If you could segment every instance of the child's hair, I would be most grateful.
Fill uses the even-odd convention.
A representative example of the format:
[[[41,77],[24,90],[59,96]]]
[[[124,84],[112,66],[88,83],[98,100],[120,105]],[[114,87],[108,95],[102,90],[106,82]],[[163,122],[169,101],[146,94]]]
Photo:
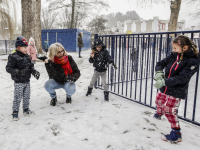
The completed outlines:
[[[198,52],[196,44],[190,39],[189,38],[189,37],[182,35],[180,35],[174,39],[172,43],[180,45],[181,47],[182,48],[187,45],[188,46],[188,50],[184,51],[187,52],[191,50],[193,50],[193,51],[196,55],[198,58]],[[182,54],[180,60],[184,59],[183,58],[183,55]]]
[[[54,57],[57,53],[59,49],[64,49],[63,45],[59,43],[54,43],[50,45],[49,50],[49,57],[52,61]]]

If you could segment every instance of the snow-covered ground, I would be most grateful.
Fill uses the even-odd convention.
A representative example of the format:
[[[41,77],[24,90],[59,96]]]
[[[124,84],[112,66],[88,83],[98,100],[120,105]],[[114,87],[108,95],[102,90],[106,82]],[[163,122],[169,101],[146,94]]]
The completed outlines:
[[[12,121],[12,107],[14,86],[10,76],[5,70],[6,63],[7,55],[0,56],[0,94],[1,98],[0,103],[0,150],[65,150],[63,149],[72,150],[169,150],[186,150],[190,149],[197,150],[200,148],[200,127],[194,125],[180,120],[182,130],[183,142],[175,145],[165,142],[160,139],[162,133],[170,133],[170,124],[168,123],[166,118],[161,121],[156,120],[153,118],[154,110],[140,105],[117,96],[110,94],[110,102],[103,102],[103,91],[98,89],[94,89],[92,94],[89,98],[85,96],[87,89],[93,73],[93,67],[88,61],[90,50],[82,52],[83,59],[78,58],[78,53],[68,53],[73,56],[81,71],[81,76],[76,83],[76,92],[72,97],[72,104],[65,104],[66,95],[63,89],[57,90],[58,104],[54,107],[49,105],[51,98],[44,88],[44,83],[49,79],[43,62],[37,62],[35,67],[41,74],[40,79],[36,80],[33,76],[31,79],[31,92],[30,109],[35,111],[35,115],[28,117],[23,116],[22,111],[22,107],[20,107],[20,121]]]

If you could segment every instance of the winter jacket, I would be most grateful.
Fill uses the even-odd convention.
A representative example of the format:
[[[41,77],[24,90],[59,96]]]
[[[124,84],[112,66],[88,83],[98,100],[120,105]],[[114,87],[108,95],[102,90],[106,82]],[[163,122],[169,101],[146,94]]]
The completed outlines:
[[[49,47],[48,41],[44,41],[43,45],[43,49],[48,49]]]
[[[90,63],[93,63],[93,65],[96,71],[101,72],[103,72],[107,70],[107,63],[112,63],[113,61],[113,60],[109,54],[109,52],[103,47],[101,51],[100,52],[96,52],[94,55],[94,58],[90,57],[89,60]]]
[[[84,45],[83,46],[83,41],[81,35],[81,33],[79,33],[78,36],[78,47],[83,47]]]
[[[16,51],[8,56],[8,61],[6,67],[6,71],[11,74],[11,76],[12,80],[13,80],[17,83],[25,83],[29,82],[31,77],[31,73],[35,70],[32,63],[31,64],[31,59],[29,55],[25,54],[22,53],[16,50]],[[16,73],[19,71],[23,69],[27,69],[26,75],[24,76],[20,76]]]
[[[31,58],[32,62],[34,60],[36,60],[36,56],[37,52],[36,51],[36,47],[31,45],[30,44],[27,48],[27,53]]]
[[[155,69],[156,71],[163,70],[165,67],[165,84],[166,86],[161,88],[160,90],[161,92],[174,97],[178,98],[185,99],[188,89],[188,84],[191,78],[197,70],[199,65],[198,58],[193,52],[192,50],[189,51],[184,53],[183,56],[183,60],[180,60],[180,58],[181,54],[172,52],[168,57],[164,59],[159,62],[157,62]]]
[[[53,79],[60,84],[64,84],[68,81],[66,81],[66,76],[64,70],[61,65],[55,63],[50,60],[48,60],[48,63],[45,63],[45,66],[50,79]],[[70,76],[73,76],[75,79],[76,81],[80,76],[80,70],[79,70],[77,65],[73,59],[72,56],[68,55],[68,59],[70,63],[71,67],[73,71],[73,74]]]

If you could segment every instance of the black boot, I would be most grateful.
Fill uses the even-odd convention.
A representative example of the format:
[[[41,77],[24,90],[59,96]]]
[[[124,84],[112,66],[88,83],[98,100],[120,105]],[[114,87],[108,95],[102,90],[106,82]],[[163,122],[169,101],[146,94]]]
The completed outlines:
[[[92,93],[92,89],[94,88],[89,88],[88,86],[88,92],[87,90],[86,96],[90,95]]]
[[[104,97],[105,101],[109,101],[109,91],[104,91]]]
[[[71,105],[71,98],[67,97],[66,102],[66,103],[70,103]]]
[[[57,97],[54,98],[53,97],[50,103],[51,106],[55,106],[57,101]]]

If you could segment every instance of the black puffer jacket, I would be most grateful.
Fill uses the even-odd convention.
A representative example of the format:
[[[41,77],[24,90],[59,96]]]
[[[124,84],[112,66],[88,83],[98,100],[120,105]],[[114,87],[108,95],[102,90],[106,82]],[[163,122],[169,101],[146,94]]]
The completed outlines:
[[[66,81],[66,76],[64,72],[64,70],[61,65],[55,63],[50,60],[48,60],[48,63],[45,63],[45,66],[48,73],[50,79],[53,79],[60,84],[64,84],[68,81]],[[73,71],[73,72],[72,76],[77,80],[80,76],[80,70],[79,70],[77,65],[73,59],[72,56],[68,55],[68,59],[70,63],[71,67]]]
[[[165,67],[165,82],[166,86],[161,88],[160,90],[161,92],[171,96],[183,99],[185,99],[188,89],[188,84],[191,78],[197,70],[199,65],[198,58],[193,52],[191,49],[189,52],[185,52],[183,55],[183,59],[181,62],[180,59],[181,54],[175,53],[174,52],[172,53],[166,58],[157,63],[155,70],[157,71],[159,70],[163,70]]]
[[[31,59],[29,55],[25,54],[22,53],[16,50],[17,51],[15,51],[11,54],[8,56],[8,61],[6,67],[6,71],[11,74],[11,76],[12,80],[13,80],[17,83],[25,83],[30,81],[32,71],[34,71],[35,70],[32,63],[31,64]],[[17,72],[23,69],[27,69],[26,75],[25,76],[21,76],[17,75]]]
[[[93,63],[93,65],[96,71],[101,72],[103,72],[107,70],[107,63],[112,63],[113,61],[113,60],[109,54],[109,52],[103,47],[101,51],[99,52],[98,53],[95,49],[96,53],[94,54],[94,58],[90,57],[89,60],[90,63]]]

